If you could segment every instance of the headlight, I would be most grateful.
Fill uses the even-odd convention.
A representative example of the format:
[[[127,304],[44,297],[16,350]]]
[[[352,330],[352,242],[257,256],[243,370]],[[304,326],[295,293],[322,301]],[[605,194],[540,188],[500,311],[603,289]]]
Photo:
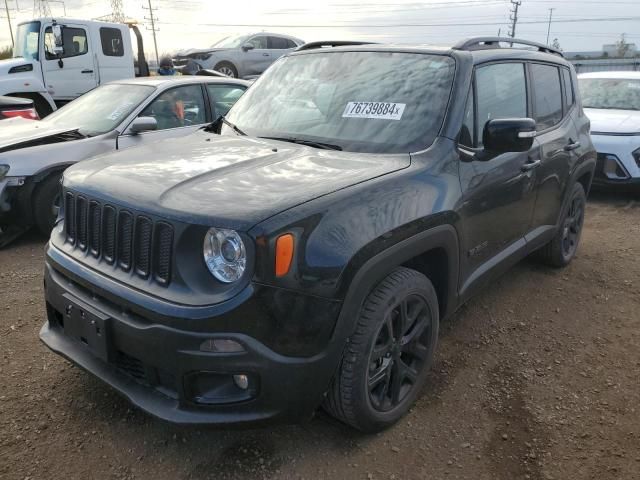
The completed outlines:
[[[1,165],[0,166],[0,180],[2,180],[6,175],[9,171],[10,169],[9,165],[5,165],[3,164]]]
[[[227,283],[231,283],[236,281],[241,278],[246,266],[246,251],[245,246],[239,234],[233,230],[210,228],[205,236],[203,247],[204,260],[209,270],[213,276],[222,282]]]

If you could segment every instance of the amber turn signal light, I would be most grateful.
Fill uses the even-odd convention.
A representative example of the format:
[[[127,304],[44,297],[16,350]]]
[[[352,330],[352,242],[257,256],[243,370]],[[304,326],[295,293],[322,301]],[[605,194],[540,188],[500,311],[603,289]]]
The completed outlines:
[[[275,266],[275,272],[277,277],[281,277],[287,274],[290,270],[294,249],[294,238],[292,234],[284,234],[276,239]]]

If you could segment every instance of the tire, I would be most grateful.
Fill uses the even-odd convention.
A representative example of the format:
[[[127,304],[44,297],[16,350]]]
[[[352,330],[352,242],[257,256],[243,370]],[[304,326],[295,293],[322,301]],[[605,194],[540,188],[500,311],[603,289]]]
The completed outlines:
[[[238,78],[238,72],[235,66],[231,63],[226,61],[222,61],[215,65],[214,70],[224,74],[232,78]]]
[[[49,236],[54,226],[57,216],[57,212],[60,200],[60,183],[61,172],[51,174],[38,184],[35,190],[33,198],[33,212],[35,223],[39,231],[45,236]]]
[[[563,213],[561,225],[554,238],[537,252],[538,259],[543,263],[556,268],[562,268],[567,266],[575,256],[578,248],[584,222],[584,216],[586,205],[586,195],[582,184],[577,182],[572,188],[565,212]]]
[[[368,294],[358,314],[356,330],[346,344],[342,359],[323,404],[323,408],[331,415],[341,421],[364,432],[371,433],[380,431],[394,424],[406,413],[421,391],[430,367],[437,341],[439,321],[438,299],[434,288],[428,278],[415,270],[399,267],[390,274]],[[404,320],[401,313],[402,305],[406,305]]]

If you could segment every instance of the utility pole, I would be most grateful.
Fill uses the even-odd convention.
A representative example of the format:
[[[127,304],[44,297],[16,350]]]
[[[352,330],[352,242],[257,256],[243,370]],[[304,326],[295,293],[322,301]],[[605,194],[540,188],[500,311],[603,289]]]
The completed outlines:
[[[125,17],[123,9],[123,0],[111,0],[112,14],[112,21],[116,23],[122,23],[125,21]]]
[[[9,29],[10,34],[12,43],[12,47],[15,47],[15,44],[12,30],[11,19],[8,4],[8,0],[5,0],[5,6],[8,23]]]
[[[549,8],[549,19],[547,37],[546,43],[547,45],[549,44],[550,32],[552,20],[553,10],[554,12],[555,8]]]
[[[516,29],[518,18],[518,12],[519,8],[522,4],[522,0],[510,0],[511,5],[512,3],[512,8],[510,16],[510,20],[512,20],[511,28],[509,32],[509,37],[514,38],[515,37]]]
[[[145,20],[149,20],[151,24],[151,28],[149,29],[147,26],[147,30],[152,30],[156,60],[156,64],[159,65],[159,60],[157,44],[156,33],[159,30],[155,27],[155,23],[158,19],[154,14],[154,10],[152,6],[152,1],[148,0],[148,8],[143,5],[142,9],[149,10],[149,17],[144,17]]]

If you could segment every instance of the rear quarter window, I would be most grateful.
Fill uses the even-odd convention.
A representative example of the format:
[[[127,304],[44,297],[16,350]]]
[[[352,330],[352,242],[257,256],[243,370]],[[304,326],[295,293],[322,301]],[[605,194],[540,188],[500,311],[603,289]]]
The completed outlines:
[[[545,130],[559,124],[563,117],[563,102],[560,78],[559,68],[551,65],[537,64],[531,64],[531,74],[534,93],[534,117],[536,121],[538,131]]]
[[[105,56],[112,56],[119,57],[124,56],[124,50],[122,34],[120,30],[115,28],[101,27],[100,30],[100,36],[102,51]]]

